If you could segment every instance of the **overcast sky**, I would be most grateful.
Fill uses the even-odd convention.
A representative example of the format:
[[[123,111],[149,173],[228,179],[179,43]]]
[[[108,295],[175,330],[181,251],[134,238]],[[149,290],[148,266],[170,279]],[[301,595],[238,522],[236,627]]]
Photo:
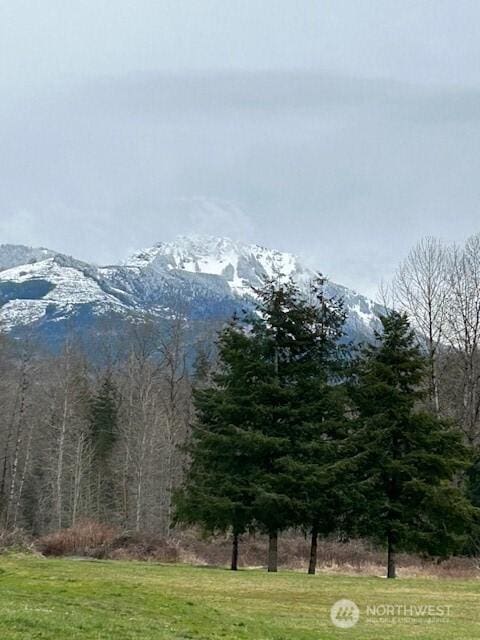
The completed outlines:
[[[9,0],[0,3],[0,242],[42,245],[101,263],[119,261],[131,250],[184,233],[215,233],[295,252],[337,281],[371,294],[419,238],[430,233],[457,242],[480,229],[480,3],[475,0],[78,0]]]

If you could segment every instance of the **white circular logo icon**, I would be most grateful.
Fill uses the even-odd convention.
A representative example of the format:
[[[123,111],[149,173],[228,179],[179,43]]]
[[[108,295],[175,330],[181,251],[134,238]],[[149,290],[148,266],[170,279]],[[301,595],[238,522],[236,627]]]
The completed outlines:
[[[360,616],[360,612],[358,606],[352,601],[347,599],[343,599],[333,603],[335,604],[331,607],[330,616],[332,622],[336,627],[346,629],[355,626],[359,620]]]

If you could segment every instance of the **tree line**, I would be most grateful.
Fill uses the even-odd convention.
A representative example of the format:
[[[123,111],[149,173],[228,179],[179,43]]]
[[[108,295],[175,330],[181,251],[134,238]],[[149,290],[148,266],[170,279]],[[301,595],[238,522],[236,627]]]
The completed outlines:
[[[234,319],[219,333],[215,347],[211,329],[204,327],[194,346],[196,357],[192,363],[192,331],[179,312],[164,326],[134,321],[120,336],[114,328],[103,327],[98,342],[85,345],[71,335],[58,353],[47,352],[32,339],[14,340],[0,334],[0,528],[22,528],[36,535],[72,525],[86,517],[130,529],[168,536],[178,524],[200,524],[208,533],[229,532],[232,537],[232,568],[237,568],[242,535],[256,530],[269,536],[269,570],[276,570],[279,534],[286,529],[300,530],[311,537],[310,573],[315,571],[317,538],[326,536],[370,538],[388,548],[388,575],[395,575],[395,552],[406,550],[441,556],[455,552],[478,554],[477,511],[480,501],[480,459],[478,452],[480,429],[480,238],[475,236],[462,247],[449,247],[432,238],[424,239],[407,257],[385,295],[386,312],[370,345],[349,345],[344,334],[345,310],[341,301],[327,297],[322,278],[306,289],[278,278],[256,292],[256,311]]]
[[[160,329],[152,324],[134,324],[120,336],[104,331],[95,356],[73,335],[67,339],[59,353],[51,354],[30,339],[14,340],[4,336],[0,342],[0,528],[22,528],[36,535],[75,525],[81,519],[92,519],[116,525],[127,530],[155,532],[168,536],[172,523],[172,496],[182,477],[184,462],[181,446],[186,439],[191,418],[191,397],[192,377],[188,370],[184,333],[185,325],[181,319],[173,319],[169,326]]]
[[[200,524],[209,532],[232,530],[233,540],[231,569],[237,569],[240,535],[258,529],[269,536],[268,571],[277,572],[278,532],[293,527],[311,533],[310,573],[315,573],[318,535],[363,536],[386,545],[388,552],[388,578],[396,577],[395,555],[398,550],[422,552],[442,556],[463,548],[473,533],[478,513],[463,491],[461,477],[469,465],[469,452],[454,424],[430,411],[425,405],[426,390],[423,383],[429,366],[405,313],[387,310],[373,343],[354,353],[342,340],[345,315],[341,301],[326,297],[323,278],[316,280],[307,291],[293,282],[270,281],[257,292],[256,312],[242,319],[235,319],[221,333],[219,343],[220,368],[207,385],[194,393],[197,414],[189,449],[191,463],[182,489],[177,494],[177,519],[183,522]]]

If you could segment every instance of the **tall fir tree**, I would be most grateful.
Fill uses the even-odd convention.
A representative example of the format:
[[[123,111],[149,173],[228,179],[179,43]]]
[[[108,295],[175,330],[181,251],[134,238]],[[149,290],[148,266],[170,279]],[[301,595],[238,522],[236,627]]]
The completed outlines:
[[[97,517],[104,519],[108,519],[114,506],[114,497],[115,493],[113,489],[114,483],[110,457],[118,435],[118,393],[111,372],[107,370],[98,389],[91,399],[89,416],[90,426],[90,437],[93,455],[93,493],[95,497]]]
[[[283,282],[280,277],[266,282],[262,288],[257,290],[257,315],[252,318],[252,333],[258,345],[263,366],[263,376],[256,381],[256,423],[258,455],[257,486],[254,506],[255,520],[263,531],[269,535],[269,543],[267,567],[269,572],[276,572],[278,564],[278,535],[281,530],[298,523],[300,516],[298,496],[294,494],[295,456],[299,431],[299,409],[302,404],[298,391],[301,356],[308,349],[305,331],[303,302],[297,285],[291,280]]]
[[[232,526],[235,541],[246,528],[257,527],[269,535],[268,571],[277,571],[278,532],[290,526],[301,526],[312,532],[311,574],[315,571],[317,535],[332,532],[340,519],[338,477],[334,470],[338,450],[337,441],[345,422],[345,401],[339,374],[344,351],[340,345],[345,317],[341,302],[326,297],[324,280],[320,278],[311,284],[308,294],[293,282],[268,281],[257,292],[257,312],[241,322],[236,320],[222,333],[219,344],[220,372],[214,378],[214,386],[195,393],[198,420],[193,429],[191,464],[183,490],[177,496],[177,517],[185,522],[199,522],[208,530],[223,530]]]
[[[97,459],[103,461],[108,457],[116,440],[118,427],[118,393],[111,374],[107,372],[104,377],[98,390],[91,400],[90,407],[90,431],[94,454]]]
[[[448,422],[420,409],[424,394],[422,390],[427,363],[417,344],[406,315],[393,312],[382,318],[383,332],[376,335],[377,342],[365,349],[358,363],[355,383],[351,388],[351,395],[357,414],[350,443],[352,481],[355,487],[358,510],[357,532],[387,545],[387,577],[396,577],[396,553],[401,550],[427,553],[438,556],[446,556],[461,545],[476,513],[454,481],[468,463],[468,453],[458,432]]]
[[[187,448],[190,462],[183,487],[175,494],[176,521],[188,524],[199,524],[208,533],[231,531],[233,540],[231,568],[235,571],[238,567],[239,542],[241,535],[253,526],[253,510],[257,481],[255,419],[255,383],[260,371],[259,351],[251,334],[247,334],[239,320],[235,317],[220,335],[218,344],[219,358],[219,371],[213,375],[213,385],[195,390],[196,419],[192,427],[191,440]]]
[[[311,536],[310,555],[308,571],[311,575],[316,573],[318,537],[331,534],[344,528],[349,505],[349,490],[342,464],[342,446],[348,434],[346,415],[347,400],[345,382],[346,365],[348,361],[349,347],[345,342],[344,327],[346,316],[343,305],[343,301],[327,295],[325,279],[321,278],[311,283],[309,301],[305,301],[302,320],[306,328],[305,349],[300,361],[301,371],[298,381],[297,396],[300,401],[297,425],[294,484],[292,491],[299,500],[299,523]]]
[[[261,471],[256,507],[257,519],[270,536],[269,571],[276,571],[277,531],[290,526],[301,526],[311,533],[310,573],[315,573],[318,535],[332,533],[341,523],[344,488],[338,467],[339,443],[345,436],[345,395],[342,380],[342,371],[346,350],[341,342],[345,317],[342,301],[327,296],[325,280],[321,276],[311,283],[308,293],[292,281],[279,285],[272,281],[258,293],[261,315],[253,329],[263,347],[263,359],[270,364],[270,374],[259,390],[259,403],[264,413],[264,420],[258,426],[262,434],[277,437],[280,446],[269,454]]]

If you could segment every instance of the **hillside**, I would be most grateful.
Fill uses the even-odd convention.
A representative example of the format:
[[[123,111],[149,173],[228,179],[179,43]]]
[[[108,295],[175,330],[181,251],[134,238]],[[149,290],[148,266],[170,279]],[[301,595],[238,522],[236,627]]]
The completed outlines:
[[[136,252],[121,264],[105,266],[89,264],[47,249],[12,245],[0,245],[0,322],[6,331],[19,335],[27,331],[54,343],[60,341],[67,331],[76,330],[83,334],[98,330],[100,318],[114,319],[121,322],[140,317],[164,321],[179,313],[192,323],[196,321],[222,321],[250,304],[253,295],[252,287],[259,287],[265,277],[291,277],[306,285],[316,274],[292,254],[234,241],[227,238],[203,237],[180,237],[172,242],[162,242]],[[371,334],[381,308],[368,298],[339,284],[329,283],[330,294],[343,298],[348,313],[347,334],[356,341]],[[328,265],[319,265],[319,270],[328,271]]]

